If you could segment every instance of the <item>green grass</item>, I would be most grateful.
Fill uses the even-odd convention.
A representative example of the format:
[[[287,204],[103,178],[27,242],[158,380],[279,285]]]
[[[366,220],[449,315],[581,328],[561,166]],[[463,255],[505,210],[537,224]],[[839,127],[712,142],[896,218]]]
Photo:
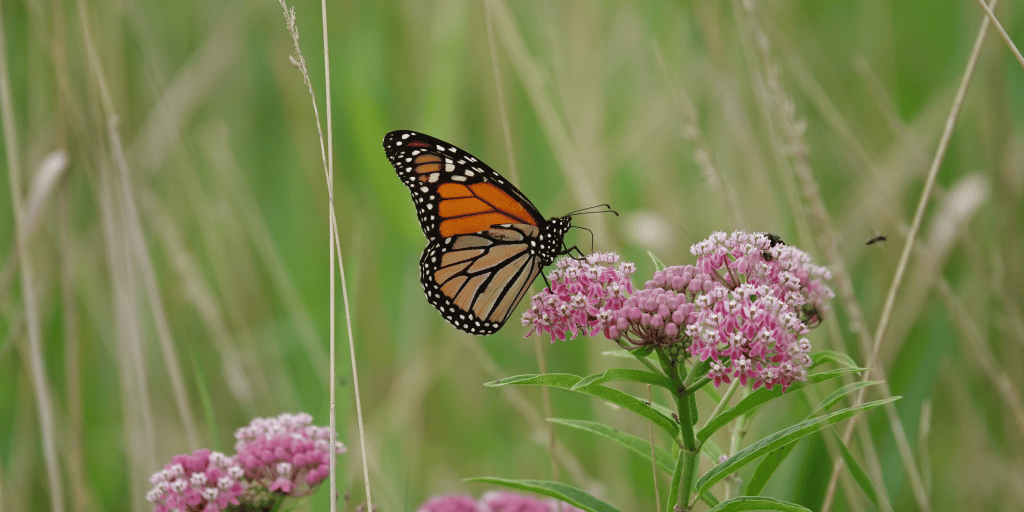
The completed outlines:
[[[851,323],[851,305],[862,311],[868,337],[876,331],[928,170],[984,14],[974,1],[759,2],[752,17],[735,2],[439,2],[353,2],[328,5],[334,131],[335,201],[349,290],[375,503],[382,511],[412,511],[430,495],[495,489],[463,478],[551,479],[540,395],[537,389],[485,388],[486,381],[537,370],[533,341],[515,318],[496,335],[478,339],[456,331],[431,309],[420,292],[417,262],[424,244],[407,192],[384,157],[380,139],[392,129],[416,129],[462,146],[513,180],[548,216],[607,201],[623,215],[580,217],[595,234],[595,250],[613,250],[638,264],[637,284],[653,271],[648,249],[669,265],[690,263],[689,246],[716,230],[771,231],[832,266],[824,240],[834,236],[856,300],[835,299],[835,314],[810,336],[816,348],[847,352],[862,366],[868,361]],[[174,455],[204,446],[231,450],[234,430],[254,417],[303,410],[327,424],[328,242],[327,196],[311,104],[301,76],[290,64],[291,42],[276,2],[3,2],[9,103],[4,106],[3,176],[0,192],[0,509],[12,512],[50,510],[53,495],[44,446],[53,446],[65,510],[147,510],[148,476]],[[879,352],[878,375],[901,400],[894,403],[933,510],[1012,509],[1024,499],[1022,390],[1024,351],[1024,71],[991,29],[942,164]],[[649,466],[613,444],[557,427],[562,479],[626,510],[655,510]],[[838,451],[828,437],[815,436],[800,443],[765,487],[765,494],[819,510]],[[871,476],[882,482],[894,510],[918,509],[887,415],[879,407],[849,447]],[[341,458],[339,491],[351,495],[347,510],[364,501],[344,319],[339,313],[339,424],[349,454]],[[599,353],[616,347],[602,337],[543,345],[549,371],[590,375],[621,363]],[[645,438],[648,425],[596,401],[554,390],[551,397],[555,417],[600,421]],[[324,116],[320,4],[295,3],[302,46]],[[808,411],[803,399],[783,399],[756,417],[745,444],[801,420]],[[70,164],[52,194],[31,205],[29,190],[46,153],[65,150]],[[22,247],[33,274],[34,305],[26,300],[15,219],[37,206],[40,219]],[[806,120],[806,159],[790,150],[779,93],[793,99],[795,122]],[[871,510],[873,505],[844,470],[832,510]],[[1024,17],[1017,3],[1005,2],[995,11],[1014,41],[1024,41]],[[796,170],[807,164],[829,221],[816,219]],[[38,315],[41,376],[33,372],[29,311]],[[86,49],[93,44],[111,104],[105,104]],[[299,510],[326,510],[328,492],[323,488]],[[184,420],[171,380],[178,374],[191,424]],[[765,63],[778,70],[778,89],[765,88]],[[494,62],[484,8],[493,5]],[[124,147],[127,183],[117,166],[116,145]],[[504,141],[503,108],[507,115],[514,170]],[[79,11],[84,4],[93,40],[86,40]],[[715,405],[702,393],[697,403],[704,418]],[[41,406],[52,415],[52,431],[41,430]],[[707,181],[712,166],[728,192]],[[770,43],[766,55],[757,48],[757,31]],[[707,150],[709,167],[693,158],[698,149]],[[116,140],[108,129],[109,114],[117,115]],[[876,385],[865,400],[885,398]],[[499,105],[494,63],[504,95]],[[877,233],[889,241],[864,246]],[[49,392],[40,399],[37,376]]]

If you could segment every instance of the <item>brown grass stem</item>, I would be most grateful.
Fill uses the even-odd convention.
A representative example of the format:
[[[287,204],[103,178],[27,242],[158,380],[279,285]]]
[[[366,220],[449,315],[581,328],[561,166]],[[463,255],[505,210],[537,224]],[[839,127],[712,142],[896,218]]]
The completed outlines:
[[[982,22],[939,141],[927,175],[926,180],[889,289],[873,339],[873,344],[867,362],[867,368],[875,369],[878,352],[888,327],[909,261],[911,252],[916,241],[935,182],[975,70],[988,29],[990,19],[986,16]],[[838,459],[834,465],[822,508],[823,512],[829,510],[835,493],[835,485],[838,473],[844,466],[842,459]],[[927,494],[921,479],[912,475],[910,481],[919,505],[927,502]],[[851,419],[843,435],[843,441],[848,443],[858,418]],[[864,388],[857,393],[853,405],[862,404],[868,388]],[[901,454],[905,460],[910,447],[898,442]],[[998,0],[991,0],[988,6],[991,10],[997,5]]]
[[[21,165],[19,145],[10,88],[5,31],[2,12],[0,8],[0,115],[4,136],[8,176],[16,234],[16,249],[19,255],[22,298],[28,335],[28,354],[32,383],[40,425],[40,431],[50,493],[51,511],[58,512],[65,510],[64,492],[57,457],[57,446],[54,419],[54,405],[44,369],[42,347],[42,328],[36,293],[36,281],[31,259],[28,255],[29,251],[22,201]]]
[[[329,57],[327,31],[326,1],[322,0],[321,6],[322,10],[325,68],[326,113],[328,134],[326,148],[315,94],[299,44],[299,33],[296,25],[294,8],[289,8],[283,0],[278,0],[284,11],[287,27],[292,38],[295,54],[289,57],[294,65],[301,73],[311,98],[320,146],[323,166],[327,183],[329,219],[330,295],[330,409],[332,444],[336,441],[335,404],[336,371],[335,366],[335,334],[336,330],[335,309],[335,261],[331,246],[336,247],[347,324],[352,375],[365,488],[367,511],[373,511],[364,427],[350,310],[333,197],[333,152],[331,115]],[[330,465],[331,495],[330,500],[332,512],[336,510],[337,493],[336,486],[336,464],[332,455]]]
[[[839,293],[850,316],[852,325],[863,325],[863,313],[854,291],[850,274],[840,254],[837,238],[808,159],[809,149],[804,137],[806,122],[797,120],[795,104],[782,87],[779,77],[779,70],[772,60],[769,39],[754,19],[753,2],[747,2],[750,25],[755,37],[765,75],[766,96],[778,120],[792,164],[791,168],[801,190],[801,198],[811,220],[816,243],[825,253],[836,282]],[[922,510],[931,510],[931,505],[921,483],[921,478],[901,421],[894,406],[890,403],[884,407],[916,501]],[[863,329],[858,329],[862,352],[874,354],[878,344],[871,349]],[[884,371],[878,367],[873,355],[867,358],[867,366],[884,378]],[[883,380],[879,387],[884,396],[891,396],[891,392]],[[858,395],[856,404],[863,403],[864,387]],[[850,434],[858,419],[854,418],[847,429]],[[872,473],[881,475],[881,467],[871,467]],[[849,442],[849,437],[843,437],[844,444]],[[878,459],[873,456],[868,458],[869,462]],[[867,373],[863,378],[869,378]]]
[[[1004,42],[1012,53],[1019,64],[1024,70],[1024,57],[1018,49],[995,15],[994,11],[986,4],[984,0],[976,0],[979,5],[985,12],[988,18],[995,27]]]
[[[338,264],[340,268],[350,345],[350,358],[352,366],[358,416],[360,420],[360,436],[363,436],[354,344],[352,340],[351,321],[348,315],[349,308],[340,248],[334,204],[333,187],[333,140],[329,43],[327,19],[327,0],[321,0],[322,32],[324,50],[325,90],[325,112],[327,132],[327,155],[325,169],[328,192],[328,205],[330,220],[329,249],[330,302],[329,375],[330,380],[329,395],[329,422],[332,451],[329,463],[330,497],[330,511],[337,512],[337,458],[333,453],[333,447],[337,441],[336,416],[336,389],[337,385],[336,358],[336,347],[335,264],[330,248],[331,243],[338,245]],[[369,477],[366,478],[368,511],[373,512],[369,489]],[[365,461],[365,449],[360,449]],[[315,95],[312,99],[315,106]]]

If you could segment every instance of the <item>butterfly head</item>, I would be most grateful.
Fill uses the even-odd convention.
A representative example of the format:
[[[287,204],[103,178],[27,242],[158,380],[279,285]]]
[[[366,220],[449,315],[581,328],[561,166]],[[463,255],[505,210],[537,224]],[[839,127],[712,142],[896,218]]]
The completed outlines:
[[[541,231],[536,241],[536,254],[539,256],[541,265],[546,266],[551,264],[557,256],[566,253],[564,241],[565,236],[571,226],[571,215],[566,215],[562,217],[554,217],[545,222],[541,227]]]

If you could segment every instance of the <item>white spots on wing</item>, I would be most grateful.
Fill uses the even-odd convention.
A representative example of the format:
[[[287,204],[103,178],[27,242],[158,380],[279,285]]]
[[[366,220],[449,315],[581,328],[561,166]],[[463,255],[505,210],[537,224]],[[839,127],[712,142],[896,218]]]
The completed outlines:
[[[439,151],[443,152],[445,149],[444,147],[440,145],[436,145],[436,146],[438,150]]]
[[[445,171],[448,172],[453,172],[455,169],[455,165],[450,161],[452,160],[448,160],[446,164]]]
[[[426,186],[421,186],[420,191],[423,193],[427,193],[431,190]]]
[[[430,174],[428,180],[429,183],[433,183],[437,182],[440,177],[439,173],[435,172]]]
[[[404,140],[410,137],[410,134],[408,133],[403,133],[401,137]]]
[[[467,180],[467,178],[464,176],[456,175],[451,177],[451,179],[454,181],[463,182]]]
[[[472,177],[476,174],[472,171],[467,169],[464,173],[466,177]]]

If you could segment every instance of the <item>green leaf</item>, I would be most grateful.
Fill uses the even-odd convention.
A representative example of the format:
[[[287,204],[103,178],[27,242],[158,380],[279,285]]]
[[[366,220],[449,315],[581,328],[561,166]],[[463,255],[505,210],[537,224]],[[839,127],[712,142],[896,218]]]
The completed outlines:
[[[792,443],[827,426],[878,406],[902,398],[897,396],[871,402],[848,408],[820,417],[804,421],[788,428],[765,437],[719,464],[699,478],[696,485],[698,493],[702,493],[741,467],[758,458],[782,447]]]
[[[666,416],[646,402],[621,391],[597,384],[577,388],[573,387],[582,379],[578,376],[569,374],[528,375],[519,375],[491,382],[484,385],[495,387],[512,384],[517,385],[542,385],[574,391],[596,397],[631,411],[651,421],[656,425],[663,429],[674,438],[679,433],[679,426],[671,416]]]
[[[680,483],[684,461],[684,456],[682,450],[676,451],[676,460],[673,473],[670,482],[670,489],[667,497],[666,510],[673,510],[678,496],[678,490]]]
[[[761,460],[748,480],[744,491],[745,495],[755,495],[759,494],[770,478],[795,446],[795,444],[791,444],[768,454]],[[804,418],[811,418],[819,411],[827,410],[849,393],[860,388],[877,383],[872,381],[856,382],[844,386],[827,397]]]
[[[605,351],[601,352],[601,355],[606,356],[622,358],[630,359],[634,359],[634,355],[628,350],[622,349],[620,350],[615,350]]]
[[[550,373],[541,375],[533,374],[526,374],[509,377],[486,383],[484,385],[490,387],[497,387],[514,384],[517,385],[542,385],[565,388],[570,388],[582,378],[571,374]]]
[[[557,482],[534,480],[521,480],[492,477],[465,478],[466,481],[490,483],[516,489],[533,492],[551,497],[590,512],[621,512],[617,508],[573,486]]]
[[[756,496],[740,496],[722,502],[710,509],[709,512],[724,512],[747,511],[755,510],[762,511],[801,512],[810,512],[810,510],[798,504],[782,501],[771,498]]]
[[[602,374],[597,374],[586,377],[573,386],[571,390],[575,391],[579,388],[594,384],[601,384],[612,381],[629,381],[656,385],[666,389],[673,393],[677,392],[675,382],[667,377],[642,370],[628,369],[611,369]]]
[[[663,270],[667,268],[665,264],[658,259],[652,252],[648,251],[647,253],[654,263],[657,271]]]
[[[853,368],[857,367],[855,361],[848,355],[844,353],[824,350],[811,354],[812,362],[811,368],[815,367],[828,362],[834,362],[844,367]]]
[[[821,411],[825,411],[829,409],[841,400],[845,396],[858,389],[877,384],[881,381],[858,381],[846,385],[833,392],[827,397],[807,416],[810,417]]]
[[[880,494],[868,476],[866,472],[856,459],[852,453],[833,429],[832,433],[840,449],[841,455],[855,480],[876,508],[880,508],[877,498]]]
[[[648,440],[628,434],[598,422],[555,418],[549,418],[548,421],[596,434],[616,442],[643,457],[649,461],[651,457],[651,444]],[[671,473],[674,468],[674,459],[671,452],[655,445],[654,450],[656,463],[658,467],[667,472]]]
[[[700,495],[700,499],[706,503],[710,507],[716,507],[719,503],[718,499],[710,492],[705,492]]]
[[[782,387],[776,386],[771,390],[761,388],[744,398],[735,406],[723,412],[718,416],[710,420],[707,425],[697,432],[696,436],[700,441],[704,441],[720,428],[742,414],[771,400],[783,396]],[[863,370],[856,368],[846,368],[827,371],[809,375],[807,382],[794,382],[786,392],[791,393],[807,385],[813,385],[850,373]]]
[[[760,493],[770,478],[788,455],[795,447],[797,443],[791,443],[770,452],[763,457],[747,481],[743,493],[747,495],[756,495]]]

